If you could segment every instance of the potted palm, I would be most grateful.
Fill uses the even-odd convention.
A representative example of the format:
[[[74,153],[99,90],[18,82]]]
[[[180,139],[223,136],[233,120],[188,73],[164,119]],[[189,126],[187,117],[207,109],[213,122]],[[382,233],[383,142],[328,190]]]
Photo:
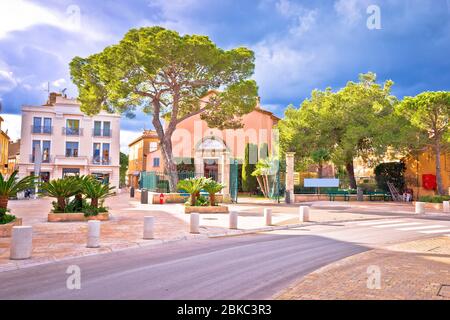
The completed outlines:
[[[96,216],[102,213],[107,215],[107,209],[103,205],[105,199],[114,195],[116,195],[114,191],[115,187],[110,187],[110,184],[105,184],[93,179],[88,179],[83,182],[82,189],[83,193],[87,199],[90,199],[90,204],[83,208],[84,215],[89,217]]]
[[[207,192],[209,195],[210,206],[215,206],[216,204],[215,198],[215,194],[219,192],[226,187],[223,184],[219,183],[214,180],[210,179],[207,179],[204,185],[203,190]]]
[[[186,204],[184,208],[184,212],[188,214],[193,212],[198,213],[228,213],[228,207],[224,206],[219,206],[215,205],[215,193],[216,193],[223,189],[224,186],[216,182],[211,179],[207,179],[203,177],[198,177],[196,178],[192,178],[181,180],[178,184],[178,189],[183,190],[190,194],[190,199]],[[210,199],[209,203],[204,197],[200,196],[200,192],[203,190],[209,193]]]
[[[15,171],[7,178],[0,174],[0,237],[8,237],[11,235],[12,227],[18,225],[22,225],[22,220],[19,218],[17,218],[13,215],[8,214],[8,203],[10,197],[16,197],[18,192],[21,192],[27,189],[33,188],[35,179],[32,175],[19,180],[17,178],[18,171]]]
[[[41,194],[56,198],[56,202],[53,202],[53,213],[66,213],[68,208],[67,207],[68,201],[70,197],[75,196],[79,192],[80,186],[79,182],[75,179],[71,177],[66,178],[57,179],[47,182],[41,184]],[[69,208],[69,211],[73,211],[71,208]]]

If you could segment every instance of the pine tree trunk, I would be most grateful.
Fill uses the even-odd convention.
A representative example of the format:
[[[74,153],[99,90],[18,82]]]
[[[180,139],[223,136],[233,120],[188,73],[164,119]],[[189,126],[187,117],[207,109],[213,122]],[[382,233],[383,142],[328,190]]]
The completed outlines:
[[[441,171],[441,150],[439,142],[437,142],[435,146],[435,151],[436,163],[435,161],[436,167],[436,176],[437,190],[439,195],[444,195],[445,193],[444,191],[442,178]]]
[[[179,190],[177,190],[178,178],[177,166],[173,159],[172,148],[172,144],[170,139],[164,139],[162,144],[161,145],[161,149],[163,157],[163,160],[165,164],[165,170],[169,180],[169,187],[170,191],[175,193]]]
[[[350,188],[353,189],[357,189],[357,185],[355,177],[354,169],[353,160],[352,161],[347,163],[346,166],[347,173],[349,178]]]
[[[321,178],[323,177],[323,164],[321,161],[318,165],[318,177]]]

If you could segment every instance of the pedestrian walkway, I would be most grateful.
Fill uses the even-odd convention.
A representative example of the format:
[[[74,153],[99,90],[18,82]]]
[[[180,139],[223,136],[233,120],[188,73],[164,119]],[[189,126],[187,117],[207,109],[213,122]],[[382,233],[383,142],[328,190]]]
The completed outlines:
[[[393,229],[397,231],[411,231],[416,232],[421,234],[440,235],[446,236],[450,237],[450,224],[446,225],[437,223],[430,220],[419,222],[413,219],[404,219],[394,220],[387,219],[380,221],[373,221],[356,223],[358,226],[375,228],[378,229]]]

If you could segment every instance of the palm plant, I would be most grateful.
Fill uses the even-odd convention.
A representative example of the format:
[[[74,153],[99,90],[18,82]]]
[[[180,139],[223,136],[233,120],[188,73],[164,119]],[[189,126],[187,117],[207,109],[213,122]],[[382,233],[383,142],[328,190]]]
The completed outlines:
[[[18,171],[14,171],[7,179],[0,173],[0,208],[6,210],[8,205],[8,201],[9,197],[13,197],[17,195],[17,193],[33,187],[34,186],[35,176],[28,176],[19,180],[17,178]]]
[[[200,192],[203,188],[207,179],[203,177],[197,177],[195,178],[191,178],[179,181],[178,185],[177,183],[177,188],[186,192],[190,194],[190,202],[191,206],[195,206],[196,202],[196,199]]]
[[[57,179],[43,183],[41,186],[42,193],[57,199],[57,210],[60,210],[64,212],[67,204],[67,199],[77,194],[80,189],[80,185],[78,181],[71,177],[67,177],[69,178]]]
[[[77,192],[75,195],[75,210],[79,211],[82,210],[83,202],[83,188],[84,184],[90,181],[90,180],[95,179],[91,176],[86,175],[80,176],[77,175],[75,176],[70,177],[70,179],[74,179],[78,184],[79,187]]]
[[[104,184],[92,178],[93,179],[86,179],[82,186],[83,193],[87,198],[91,200],[91,206],[98,209],[99,200],[103,200],[111,196],[115,195],[114,191],[115,187],[110,187],[109,184]]]
[[[215,194],[219,192],[226,187],[225,186],[224,184],[219,183],[212,179],[206,179],[203,189],[209,194],[210,205],[213,206],[215,205]]]

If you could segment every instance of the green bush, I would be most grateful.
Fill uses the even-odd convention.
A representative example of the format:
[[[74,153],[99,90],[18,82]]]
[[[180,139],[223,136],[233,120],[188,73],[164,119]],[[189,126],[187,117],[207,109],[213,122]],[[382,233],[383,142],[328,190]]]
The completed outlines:
[[[377,166],[374,171],[375,173],[375,177],[377,184],[378,188],[386,192],[390,191],[387,183],[390,182],[395,186],[399,193],[403,193],[405,186],[405,176],[404,176],[406,169],[406,164],[403,162],[391,162],[389,163],[382,163]]]
[[[85,217],[94,216],[96,216],[101,213],[104,213],[108,212],[108,209],[102,206],[100,207],[95,207],[91,205],[87,205],[83,207],[82,212],[83,212]]]
[[[13,215],[7,214],[9,211],[9,209],[1,208],[0,208],[0,225],[9,223],[15,220],[17,218]]]
[[[419,197],[419,201],[421,202],[436,203],[442,203],[445,201],[450,201],[450,196],[442,196],[436,195],[438,196],[423,196]]]

